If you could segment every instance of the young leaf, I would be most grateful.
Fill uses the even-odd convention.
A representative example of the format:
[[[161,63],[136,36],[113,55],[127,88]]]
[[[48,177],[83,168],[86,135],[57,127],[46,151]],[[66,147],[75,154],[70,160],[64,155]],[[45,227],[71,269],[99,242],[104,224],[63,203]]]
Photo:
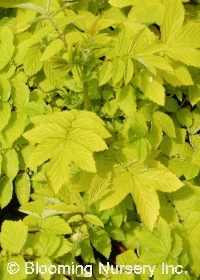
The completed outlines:
[[[11,116],[9,120],[7,125],[5,127],[3,131],[4,135],[5,134],[7,141],[11,144],[18,138],[20,137],[24,130],[25,124],[25,119],[26,119],[24,115],[17,111],[12,111],[11,114]]]
[[[4,250],[8,250],[10,253],[19,254],[21,251],[26,241],[28,233],[28,227],[21,221],[16,222],[10,221],[5,221],[2,226],[1,239],[1,245]]]
[[[43,220],[41,224],[41,228],[44,232],[53,234],[57,235],[68,234],[72,233],[72,229],[70,227],[68,223],[67,223],[61,218],[57,216],[53,216],[55,217],[49,217]]]
[[[99,73],[100,71],[99,78],[99,86],[100,86],[108,82],[112,76],[112,71],[111,73],[112,69],[112,62],[108,61],[106,61],[100,66]]]
[[[193,120],[192,113],[186,108],[182,108],[176,112],[176,115],[178,119],[182,126],[184,126],[188,127],[192,126]]]
[[[95,263],[94,253],[93,252],[90,242],[91,241],[87,238],[88,239],[83,239],[80,244],[81,252],[81,256],[83,259],[85,261],[89,263]]]
[[[96,172],[95,162],[93,158],[93,152],[100,151],[108,148],[103,139],[109,137],[109,133],[105,130],[103,122],[94,114],[88,112],[74,111],[74,113],[70,112],[55,113],[50,116],[34,117],[33,121],[39,125],[24,134],[26,138],[37,143],[40,143],[32,153],[29,159],[29,166],[34,167],[39,165],[48,159],[51,159],[46,171],[50,182],[56,192],[61,188],[64,182],[66,182],[69,177],[69,165],[72,161],[78,165],[82,169],[91,172]],[[93,127],[89,126],[89,123],[93,123]],[[71,129],[69,130],[70,122],[71,124]],[[69,121],[66,121],[68,117]],[[89,122],[86,122],[90,118]],[[64,124],[62,121],[64,118]]]
[[[139,183],[145,185],[146,187],[149,186],[149,188],[153,188],[152,187],[156,190],[162,191],[165,192],[172,192],[176,191],[181,188],[184,184],[171,172],[167,169],[158,169],[154,168],[156,169],[150,169],[146,171],[135,174],[134,179],[136,181],[138,180]]]
[[[0,276],[2,280],[6,280],[12,277],[12,280],[25,279],[26,279],[27,275],[26,276],[25,271],[24,269],[20,269],[16,274],[12,274],[12,276],[9,275],[11,275],[9,271],[8,273],[8,268],[12,269],[13,272],[17,271],[17,267],[15,267],[15,265],[16,263],[19,267],[20,268],[25,267],[25,258],[20,255],[16,255],[12,256],[12,255],[8,257],[7,256],[7,261],[2,263],[1,266]],[[12,265],[9,268],[9,265],[10,264]],[[14,266],[12,266],[13,265],[14,263]]]
[[[35,74],[40,70],[42,66],[42,62],[40,61],[42,56],[42,54],[40,50],[40,46],[37,45],[30,47],[26,54],[24,58],[24,69],[26,74],[31,76]]]
[[[101,199],[110,191],[108,188],[109,184],[110,186],[111,174],[106,175],[102,177],[97,174],[93,179],[90,186],[88,190],[89,199],[88,200],[88,204],[90,205],[97,201]]]
[[[15,190],[17,197],[18,200],[21,205],[27,203],[29,201],[30,191],[30,178],[28,174],[26,173],[22,173],[18,175],[17,176],[15,180]]]
[[[50,257],[54,255],[56,253],[60,246],[61,241],[60,237],[58,237],[52,234],[49,234],[41,232],[37,232],[35,235],[34,240],[32,243],[33,249],[37,255],[38,255],[41,257]]]
[[[95,249],[107,258],[109,257],[111,250],[111,244],[110,239],[106,231],[102,229],[94,227],[89,232],[90,240]],[[104,246],[101,245],[104,244]]]
[[[10,118],[11,114],[11,109],[9,103],[5,102],[0,100],[0,120],[1,118],[0,126],[0,130],[2,130],[7,124]]]
[[[5,173],[9,179],[13,180],[17,174],[17,173],[19,169],[19,165],[18,156],[15,150],[16,149],[8,149],[3,155],[2,167]]]
[[[160,77],[153,75],[148,71],[148,73],[146,69],[146,71],[142,71],[140,74],[135,77],[135,84],[137,84],[137,85],[147,98],[159,105],[164,106],[165,98],[165,90],[162,84],[162,79],[161,81]]]
[[[156,111],[155,113],[154,111],[153,119],[155,123],[159,125],[162,129],[169,137],[176,138],[175,127],[173,122],[171,118],[166,114],[160,111]]]
[[[134,68],[132,60],[129,58],[128,58],[125,64],[124,76],[124,80],[125,86],[130,82],[133,76],[134,72]]]
[[[86,221],[91,223],[96,226],[103,227],[104,227],[104,223],[96,216],[91,214],[86,214],[85,213],[84,218]]]
[[[37,201],[30,202],[22,205],[19,209],[19,211],[20,211],[26,214],[31,215],[37,218],[40,218],[41,217],[43,212],[44,212],[45,206],[45,202],[41,200],[37,200]]]
[[[29,99],[30,92],[28,86],[21,81],[20,80],[20,79],[16,77],[17,78],[12,79],[11,83],[12,87],[12,92],[11,96],[15,105],[17,108],[19,110],[24,107],[24,105],[28,103]]]
[[[160,205],[159,201],[158,196],[154,187],[148,184],[147,186],[146,182],[147,180],[146,178],[144,182],[144,179],[137,176],[134,180],[135,183],[132,189],[131,193],[133,197],[133,199],[136,205],[138,213],[140,214],[141,219],[144,223],[149,229],[151,231],[152,231],[157,220],[159,213]]]
[[[113,84],[114,85],[115,85],[123,78],[125,69],[125,63],[121,58],[118,58],[114,59],[111,65],[112,67],[111,73]]]
[[[166,45],[170,45],[173,44],[180,35],[180,33],[184,19],[184,11],[183,6],[180,0],[172,0],[168,1],[166,0],[162,2],[165,4],[165,5],[167,9],[166,10],[164,21],[161,27],[162,41],[162,42],[168,44]]]
[[[100,204],[100,210],[106,210],[112,208],[113,208],[117,205],[131,192],[132,188],[132,176],[126,172],[127,173],[120,173],[116,174],[111,182],[111,187],[109,188],[110,192],[103,198]],[[122,187],[123,185],[123,189]]]
[[[132,0],[109,0],[109,4],[115,7],[119,7],[120,8],[132,5],[134,1]]]
[[[41,60],[42,61],[48,60],[48,59],[52,57],[57,53],[63,48],[63,43],[60,39],[56,39],[52,41],[46,48],[42,55]]]
[[[7,206],[10,202],[12,198],[13,192],[13,185],[11,179],[7,178],[9,177],[4,176],[0,181],[0,205],[1,209],[2,209]]]
[[[10,61],[12,58],[14,51],[13,39],[13,35],[9,28],[6,26],[2,28],[1,27],[0,34],[0,70],[4,68]]]
[[[0,96],[2,101],[8,101],[9,98],[11,94],[11,87],[10,83],[6,77],[7,76],[1,75],[0,76]]]
[[[136,98],[134,89],[132,86],[128,85],[120,89],[117,93],[117,101],[118,105],[123,112],[128,116],[131,116],[136,110]]]

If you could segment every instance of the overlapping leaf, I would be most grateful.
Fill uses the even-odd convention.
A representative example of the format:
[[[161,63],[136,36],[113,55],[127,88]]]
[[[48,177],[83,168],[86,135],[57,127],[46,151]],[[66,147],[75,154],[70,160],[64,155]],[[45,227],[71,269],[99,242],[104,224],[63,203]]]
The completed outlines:
[[[93,158],[93,152],[101,151],[108,148],[103,139],[110,136],[104,127],[104,123],[93,113],[87,112],[75,111],[67,112],[55,113],[51,115],[43,116],[37,116],[32,118],[35,127],[31,130],[25,133],[24,137],[33,142],[39,143],[30,156],[28,165],[32,168],[40,165],[49,158],[50,160],[46,173],[55,191],[58,191],[64,182],[68,179],[69,173],[69,164],[72,162],[76,163],[81,169],[91,172],[96,172],[95,162]]]
[[[198,67],[200,63],[200,51],[195,49],[200,46],[199,38],[195,36],[199,31],[199,24],[193,23],[188,23],[183,26],[184,18],[184,10],[183,5],[180,0],[173,0],[167,1],[165,0],[164,3],[167,9],[165,16],[164,21],[161,27],[162,38],[162,42],[166,44],[166,53],[171,59],[175,61],[179,61],[188,65]]]

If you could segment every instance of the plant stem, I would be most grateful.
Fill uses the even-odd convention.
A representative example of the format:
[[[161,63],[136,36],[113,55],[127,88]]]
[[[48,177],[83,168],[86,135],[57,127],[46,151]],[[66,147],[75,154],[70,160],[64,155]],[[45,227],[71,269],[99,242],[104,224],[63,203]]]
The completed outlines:
[[[89,104],[88,89],[88,85],[85,81],[84,86],[83,96],[84,102],[84,110],[90,111],[89,110]]]
[[[61,34],[58,28],[52,18],[49,18],[51,22],[55,29],[55,30],[57,33],[59,37],[62,41],[67,49],[68,49],[68,45],[63,34]]]

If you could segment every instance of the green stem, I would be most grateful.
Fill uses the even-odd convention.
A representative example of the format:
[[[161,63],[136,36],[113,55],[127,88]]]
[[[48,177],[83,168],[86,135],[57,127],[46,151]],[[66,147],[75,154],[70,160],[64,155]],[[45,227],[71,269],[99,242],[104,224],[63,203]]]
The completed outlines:
[[[86,83],[84,83],[83,100],[84,98],[84,110],[90,111],[89,110],[89,104],[88,89],[88,84]]]
[[[60,39],[60,41],[61,39],[63,43],[68,50],[68,45],[63,34],[61,33],[60,32],[58,28],[55,23],[51,17],[49,17],[50,20],[52,24],[55,29],[55,30],[57,33]]]

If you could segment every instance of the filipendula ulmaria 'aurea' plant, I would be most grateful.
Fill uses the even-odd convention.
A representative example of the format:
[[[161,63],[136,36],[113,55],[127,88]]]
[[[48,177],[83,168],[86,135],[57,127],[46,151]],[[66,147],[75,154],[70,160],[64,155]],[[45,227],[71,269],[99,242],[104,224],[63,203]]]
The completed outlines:
[[[155,265],[153,279],[197,279],[200,274],[200,193],[199,189],[200,147],[199,131],[200,127],[200,40],[199,7],[176,0],[116,0],[104,1],[84,0],[75,2],[54,0],[50,1],[36,0],[29,3],[23,0],[13,1],[1,0],[0,41],[0,130],[1,165],[0,198],[1,208],[8,206],[14,191],[21,206],[19,210],[27,215],[22,221],[4,221],[1,228],[0,241],[0,279],[75,279],[76,275],[69,271],[64,275],[56,273],[58,266],[64,264],[76,264],[82,259],[82,265],[93,265],[92,279],[132,279],[141,280],[152,279],[149,269],[140,274],[121,272],[115,267],[112,273],[106,274],[107,265],[100,276],[98,269],[98,260],[94,253],[94,248],[108,260],[111,252],[111,239],[121,242],[126,250],[110,263],[116,265]],[[19,272],[11,275],[7,271],[7,262],[18,262]],[[162,262],[168,265],[179,266],[177,270],[162,271]],[[33,274],[25,274],[25,263],[32,262]],[[52,268],[44,274],[44,270],[36,271],[36,264]],[[90,275],[84,270],[79,272],[80,279]]]

